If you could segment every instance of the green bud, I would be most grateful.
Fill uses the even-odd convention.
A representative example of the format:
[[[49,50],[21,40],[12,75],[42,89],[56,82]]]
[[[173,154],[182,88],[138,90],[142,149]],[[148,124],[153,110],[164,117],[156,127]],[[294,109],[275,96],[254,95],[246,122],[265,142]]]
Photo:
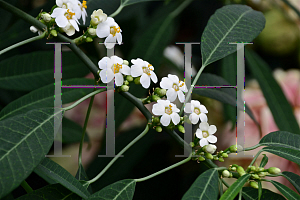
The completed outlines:
[[[244,168],[240,166],[237,167],[237,171],[241,177],[242,176],[245,174]]]
[[[123,60],[123,64],[128,66],[129,64],[130,63],[126,60]]]
[[[185,130],[183,126],[182,125],[178,125],[178,129],[181,133],[185,133]]]
[[[53,28],[50,32],[52,36],[53,35],[55,38],[57,35],[57,31],[54,29]]]
[[[208,153],[211,153],[212,154],[216,151],[217,147],[215,145],[209,144],[207,145],[206,145],[202,148],[203,150],[204,151]]]
[[[233,171],[236,171],[236,167],[231,167],[232,172]]]
[[[46,13],[42,13],[44,14],[41,14],[42,19],[46,22],[48,22],[52,19],[50,15],[51,14]]]
[[[162,127],[158,126],[157,126],[155,130],[158,132],[162,132]]]
[[[192,142],[190,142],[190,146],[193,147],[196,145]]]
[[[44,24],[46,24],[46,22],[42,19],[39,20],[39,21]]]
[[[229,150],[231,151],[229,152],[236,153],[234,152],[239,152],[243,151],[243,147],[240,145],[233,145],[231,146],[230,146]]]
[[[161,100],[161,98],[156,95],[152,95],[151,98],[152,103],[153,102],[157,102],[157,100]]]
[[[265,177],[267,174],[267,172],[259,172],[258,175],[260,177]]]
[[[229,178],[232,178],[233,176],[234,175],[230,172]]]
[[[132,82],[133,81],[133,77],[131,75],[127,75],[126,78],[127,81]]]
[[[214,161],[215,160],[219,160],[219,158],[217,156],[213,156]]]
[[[258,185],[255,181],[251,181],[250,184],[250,186],[256,189],[258,189]]]
[[[96,34],[96,29],[92,28],[90,28],[89,27],[88,32],[91,36],[95,36]]]
[[[222,175],[222,176],[226,178],[230,176],[230,172],[227,170],[223,170]]]
[[[205,153],[205,157],[208,159],[214,159],[214,157],[209,153]]]
[[[129,83],[126,79],[123,84],[125,85],[129,85]]]
[[[266,170],[262,167],[260,167],[256,170],[259,172],[262,172]]]
[[[259,174],[253,174],[250,176],[254,179],[259,179],[261,178],[257,175]]]
[[[222,153],[222,157],[227,158],[228,156],[228,154],[226,153]]]
[[[155,124],[155,125],[160,123],[160,121],[159,117],[154,117],[152,120],[153,124]]]
[[[201,157],[198,158],[199,161],[205,161],[205,158],[201,156]]]
[[[134,83],[136,84],[140,84],[140,77],[138,77],[134,79]]]
[[[256,171],[257,170],[255,166],[250,166],[250,170],[252,171]]]
[[[278,168],[274,167],[270,167],[270,168],[266,170],[271,174],[277,174],[281,173],[281,170]]]
[[[90,37],[88,37],[84,40],[87,42],[92,42],[94,40]]]
[[[129,86],[125,85],[122,85],[121,87],[121,91],[124,92],[130,91],[129,90]]]
[[[166,89],[161,89],[158,93],[159,96],[162,97],[166,95]]]
[[[219,157],[219,161],[222,162],[224,162],[224,159],[221,157]]]

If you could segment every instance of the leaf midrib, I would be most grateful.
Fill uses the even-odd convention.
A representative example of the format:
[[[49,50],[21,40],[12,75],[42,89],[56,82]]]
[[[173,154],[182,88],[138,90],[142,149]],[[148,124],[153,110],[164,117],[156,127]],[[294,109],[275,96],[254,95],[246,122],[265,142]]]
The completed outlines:
[[[241,179],[233,190],[229,191],[227,196],[226,199],[229,199],[227,198],[232,196],[232,194],[236,191],[236,187],[237,189],[239,185],[240,186],[243,182],[243,186],[245,184],[244,180],[249,178],[250,174],[248,174],[244,176],[243,179]],[[225,198],[223,199],[225,200]]]
[[[205,192],[204,192],[208,186],[209,184],[206,184],[202,193],[201,192],[201,197],[200,195],[199,200],[202,199],[202,195],[203,196]],[[209,183],[212,178],[214,175],[216,170],[214,170],[210,176],[208,181],[206,182]]]
[[[117,196],[114,196],[116,197],[112,200],[116,200],[119,195],[128,187],[134,182],[136,181],[132,180],[129,184],[128,182],[128,185],[121,190]]]

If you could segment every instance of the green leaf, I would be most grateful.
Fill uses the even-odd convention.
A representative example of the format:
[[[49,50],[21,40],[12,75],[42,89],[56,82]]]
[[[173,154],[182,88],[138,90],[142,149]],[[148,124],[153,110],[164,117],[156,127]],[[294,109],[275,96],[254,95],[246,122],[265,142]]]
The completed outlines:
[[[53,83],[46,86],[33,91],[12,102],[3,109],[1,110],[0,115],[0,120],[11,117],[15,115],[21,114],[33,109],[47,107],[54,107],[54,87]],[[91,88],[62,88],[62,103],[64,104],[72,102],[92,92],[94,90]],[[90,79],[78,78],[76,79],[64,80],[62,85],[94,85],[94,80]]]
[[[279,156],[296,163],[299,165],[300,165],[300,151],[298,150],[288,148],[280,147],[264,147],[262,150]]]
[[[271,180],[270,181],[284,196],[289,200],[298,200],[300,199],[300,195],[299,195],[291,189],[284,185],[278,182]]]
[[[258,200],[258,190],[254,188],[250,187],[242,187],[243,191],[242,194],[245,199],[246,200]],[[267,189],[262,189],[262,191],[261,200],[271,200],[269,199],[276,200],[285,200],[285,198],[279,194],[273,192]]]
[[[219,101],[230,105],[236,107],[241,110],[244,111],[244,107],[237,107],[236,90],[232,88],[214,88],[212,89],[208,88],[195,88],[192,93],[199,94],[197,95],[208,97]],[[200,78],[197,82],[196,84],[200,86],[226,86],[230,85],[228,82],[221,77],[213,74],[206,73],[202,73]],[[246,104],[245,110],[248,115],[258,124],[259,123],[255,120],[254,116]]]
[[[73,200],[81,200],[82,198],[77,195],[64,187],[60,184],[54,184],[52,185],[48,185],[42,188],[41,188],[23,196],[19,197],[18,200],[52,200],[56,199]]]
[[[24,114],[15,116],[6,120],[0,121],[0,139],[1,143],[0,156],[0,186],[0,198],[4,196],[21,184],[21,182],[29,176],[34,168],[38,165],[48,152],[53,142],[55,129],[54,131],[53,123],[54,119],[63,114],[63,111],[54,113],[54,108],[46,108],[42,109],[33,110]]]
[[[300,192],[300,176],[294,173],[286,171],[282,172],[282,175],[291,183],[292,183],[295,188],[298,192],[299,194]]]
[[[123,6],[127,6],[132,4],[144,2],[149,1],[155,1],[153,0],[121,0],[121,5]]]
[[[256,182],[258,183],[258,200],[261,200],[262,192],[262,186],[261,181]]]
[[[257,11],[251,10],[253,9],[249,7],[244,5],[227,5],[217,10],[214,15],[211,16],[201,38],[202,65],[206,66],[236,51],[237,45],[227,43],[248,43],[255,39],[263,29],[265,25],[265,19],[262,13]]]
[[[30,91],[36,89],[54,82],[54,51],[48,51],[44,52],[35,52],[27,54],[19,55],[12,57],[0,62],[0,88],[14,90]],[[63,78],[66,79],[77,77],[83,77],[89,72],[87,68],[74,53],[70,52],[62,52],[62,70]]]
[[[268,158],[265,153],[264,155],[263,153],[264,157],[262,159],[259,167],[263,167],[267,164],[268,160]]]
[[[83,129],[81,126],[71,120],[67,119],[68,118],[63,118],[62,123],[62,143],[73,143],[80,142],[81,140]],[[85,134],[84,141],[87,142],[89,141],[89,138],[87,134]]]
[[[244,175],[238,178],[225,192],[221,197],[220,200],[233,200],[242,188],[244,185],[249,179],[251,175],[252,174],[244,174]]]
[[[203,173],[197,178],[189,189],[184,195],[182,199],[183,200],[198,200],[205,199],[209,200],[213,199],[217,199],[219,191],[218,190],[218,170],[214,169],[209,169]]]
[[[81,197],[86,199],[90,195],[88,191],[83,187],[81,183],[66,170],[58,164],[51,160],[52,159],[45,158],[34,170],[34,172],[38,174],[42,174],[52,179],[58,183],[59,183],[71,191],[75,193]]]
[[[272,75],[272,72],[267,63],[254,52],[246,49],[245,53],[247,66],[250,70],[252,74],[258,82],[273,116],[277,126],[278,126],[279,130],[286,131],[297,134],[300,134],[300,129],[298,124],[293,113],[293,110],[286,98],[280,87]]]
[[[260,140],[259,144],[267,146],[276,146],[289,148],[293,149],[298,150],[300,149],[300,136],[286,131],[274,131],[276,132],[272,132],[266,135]]]
[[[90,180],[87,175],[82,165],[80,163],[80,165],[76,174],[75,178],[78,180],[83,181],[80,183],[85,184],[86,184],[86,187],[84,186],[86,188],[87,188],[91,195],[93,192],[91,186],[89,184],[88,185],[86,181]]]
[[[129,200],[133,199],[135,188],[136,183],[135,180],[131,179],[125,179],[127,180],[122,180],[112,184],[95,193],[88,198],[88,200],[93,200],[91,199],[98,200],[113,200],[111,199],[118,200]]]

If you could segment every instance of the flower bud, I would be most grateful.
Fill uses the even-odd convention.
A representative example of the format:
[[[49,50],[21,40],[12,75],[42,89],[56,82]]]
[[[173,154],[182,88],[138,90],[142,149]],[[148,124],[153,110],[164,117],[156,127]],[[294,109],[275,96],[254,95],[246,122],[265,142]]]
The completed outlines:
[[[38,31],[36,27],[32,26],[30,26],[30,31],[34,33],[36,33]]]
[[[185,130],[183,126],[182,125],[178,125],[178,129],[181,133],[185,133]]]
[[[232,147],[231,145],[229,149],[230,151],[230,152],[234,153],[235,152],[239,152],[243,151],[243,147],[240,145],[232,145]]]
[[[236,167],[231,167],[232,172],[233,171],[236,171]]]
[[[222,175],[222,176],[226,178],[230,176],[230,172],[227,170],[223,170]]]
[[[228,154],[226,153],[222,153],[222,157],[227,158],[228,156]]]
[[[131,75],[127,75],[126,78],[127,81],[132,82],[133,81],[133,77]],[[124,65],[124,60],[123,63]],[[127,62],[128,62],[128,61],[127,60]]]
[[[84,40],[87,42],[92,42],[94,40],[90,37],[88,37]]]
[[[219,157],[219,161],[222,162],[224,162],[224,158],[223,157]]]
[[[129,86],[125,85],[122,85],[121,87],[121,91],[124,92],[130,91],[129,90]]]
[[[129,83],[126,79],[123,84],[125,85],[129,85]]]
[[[130,63],[126,60],[123,60],[123,64],[128,66],[129,64]]]
[[[154,117],[152,120],[153,124],[159,124],[160,122],[160,121],[159,117]]]
[[[260,167],[256,170],[259,172],[262,172],[266,170],[262,167]]]
[[[218,148],[214,145],[208,144],[209,145],[205,145],[203,148],[203,149],[205,152],[213,154],[216,150]]]
[[[266,170],[271,174],[277,174],[281,173],[281,170],[278,168],[274,167],[270,167],[270,168]]]
[[[53,28],[50,32],[52,36],[53,35],[55,38],[57,35],[57,31],[54,29]]]
[[[198,158],[199,161],[205,161],[205,158],[201,156],[201,157]]]
[[[230,172],[229,178],[232,178],[233,176],[234,175]]]
[[[243,170],[243,167],[239,166],[237,167],[237,171],[241,177],[242,176],[245,174],[244,168]]]
[[[157,100],[161,100],[161,98],[156,95],[152,95],[151,98],[152,103],[153,102],[157,102]]]
[[[190,142],[190,146],[193,147],[195,146],[194,142]]]
[[[166,91],[167,90],[163,89],[157,87],[154,92],[161,97],[165,96],[166,95]]]
[[[258,175],[260,177],[265,177],[267,174],[267,172],[259,172]]]
[[[257,175],[259,174],[253,174],[250,176],[254,179],[259,179],[261,178]]]
[[[256,189],[258,189],[258,185],[255,181],[251,181],[250,184],[250,186]]]
[[[90,24],[93,26],[97,26],[98,24],[107,20],[107,15],[103,13],[104,12],[100,9],[96,10],[98,11],[94,10],[91,16],[91,20]]]
[[[42,13],[44,14],[41,14],[42,20],[43,18],[45,22],[49,22],[52,18],[51,18],[50,14],[46,13]]]
[[[251,171],[256,171],[257,170],[255,166],[249,166]]]
[[[205,157],[208,159],[213,159],[213,158],[212,154],[208,153],[205,153]]]
[[[219,160],[219,158],[217,156],[213,156],[214,161],[215,160]]]
[[[134,79],[134,83],[136,84],[140,84],[140,77],[138,77]]]
[[[157,126],[155,130],[158,132],[162,132],[162,127],[158,126]]]
[[[89,27],[88,32],[91,36],[95,36],[96,34],[96,29],[92,28],[90,28]]]

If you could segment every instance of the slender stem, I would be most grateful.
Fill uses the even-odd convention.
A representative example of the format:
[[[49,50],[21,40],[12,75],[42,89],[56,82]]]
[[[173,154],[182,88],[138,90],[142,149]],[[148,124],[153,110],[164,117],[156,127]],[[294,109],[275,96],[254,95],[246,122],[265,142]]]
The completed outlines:
[[[27,39],[28,40],[24,40],[20,42],[10,46],[0,51],[0,55],[6,52],[18,47],[31,42],[44,38],[44,37],[46,34],[46,32],[41,33],[43,34]]]
[[[220,198],[223,194],[223,187],[222,178],[219,178],[219,186],[220,194]]]
[[[253,150],[263,145],[259,144],[256,144],[258,145],[253,145],[255,146],[245,148],[244,151],[248,151]]]
[[[119,8],[113,13],[108,17],[114,17],[120,13],[125,6],[124,7],[121,3],[119,7]]]
[[[77,101],[73,104],[67,107],[63,108],[64,112],[65,111],[69,110],[75,107],[82,102],[87,99],[97,94],[106,90],[107,89],[101,89],[97,90],[83,97]]]
[[[249,166],[252,166],[260,154],[260,153],[264,151],[262,150],[258,151],[257,153],[251,162]]]
[[[21,183],[21,185],[25,190],[28,194],[29,193],[33,192],[33,190],[25,180]]]
[[[283,174],[281,173],[277,174],[268,174],[265,176],[274,177],[283,176]]]
[[[149,129],[149,125],[147,125],[144,131],[132,141],[116,155],[107,165],[97,176],[92,179],[88,181],[86,181],[90,184],[98,180],[111,166],[120,156],[121,155],[125,152],[134,144],[139,140],[147,133]]]
[[[239,200],[242,200],[242,188],[239,192]]]
[[[187,0],[183,1],[183,3],[177,7],[178,8],[171,13],[170,12],[170,16],[174,18],[175,17],[183,11],[193,0]]]
[[[223,179],[221,179],[222,183],[228,188],[231,186]]]
[[[300,11],[296,8],[287,0],[281,0],[286,4],[290,7],[290,8],[294,10],[296,14],[300,17]]]
[[[190,159],[191,161],[191,155],[193,154],[190,154],[189,157],[177,163],[166,168],[155,173],[150,175],[143,178],[137,179],[135,179],[136,182],[140,182],[145,181],[152,178],[156,176],[172,169],[185,163],[189,161]]]

